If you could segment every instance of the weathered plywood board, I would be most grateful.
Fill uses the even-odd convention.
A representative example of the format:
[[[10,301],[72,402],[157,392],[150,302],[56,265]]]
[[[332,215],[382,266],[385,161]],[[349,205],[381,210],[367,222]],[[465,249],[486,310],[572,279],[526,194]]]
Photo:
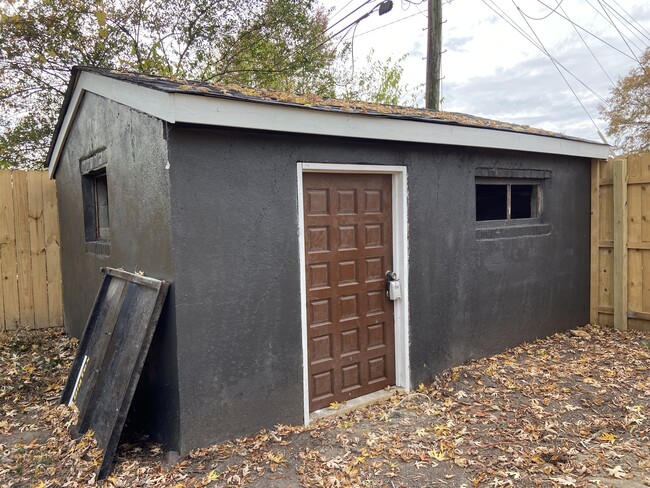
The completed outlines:
[[[110,268],[103,268],[104,278],[76,354],[62,397],[62,403],[76,404],[79,409],[79,417],[75,429],[77,434],[82,434],[92,428],[99,447],[105,452],[98,474],[98,479],[105,479],[110,472],[114,455],[164,302],[169,286],[166,282]]]

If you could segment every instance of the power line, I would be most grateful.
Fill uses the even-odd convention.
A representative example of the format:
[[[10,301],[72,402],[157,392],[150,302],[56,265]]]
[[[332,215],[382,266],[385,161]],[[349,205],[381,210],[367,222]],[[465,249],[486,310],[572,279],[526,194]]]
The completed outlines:
[[[627,19],[614,8],[610,4],[603,0],[603,4],[618,18],[625,28],[629,31],[642,43],[646,46],[647,41],[650,41],[650,35],[646,35],[643,31],[639,29],[631,22]]]
[[[641,28],[640,29],[650,36],[650,32],[647,30],[622,7],[617,1],[618,0],[613,0],[616,5],[637,25]]]
[[[558,5],[547,14],[541,17],[533,17],[520,10],[520,13],[529,19],[538,21],[543,20],[547,18],[553,14],[558,8],[560,8],[564,0],[559,0]]]
[[[343,17],[333,24],[328,26],[325,30],[325,32],[326,32],[331,29],[332,29],[346,19],[366,5],[377,0],[367,0],[355,9]],[[347,27],[339,31],[339,33],[346,29],[347,29]]]
[[[354,0],[349,0],[343,7],[335,11],[333,15],[328,19],[330,22],[337,16],[343,12]]]
[[[599,2],[601,8],[598,8],[592,4],[590,0],[585,0],[588,5],[601,17],[608,23],[612,25],[618,32],[626,46],[630,49],[629,45],[627,44],[626,39],[620,31],[607,11],[603,6],[603,4]],[[638,61],[633,51],[631,51],[632,55],[635,59],[634,60]],[[634,46],[641,51],[643,51],[640,47],[633,43]]]
[[[540,42],[540,45],[534,40],[506,13],[492,0],[490,0],[498,11],[488,4],[486,0],[482,0],[484,4],[505,21],[539,50],[548,57],[549,57],[554,64],[556,63],[578,82],[603,103],[607,105],[607,101],[573,73],[558,60],[549,53]]]
[[[416,16],[420,14],[420,12],[416,12],[416,13],[410,15],[389,23],[383,25],[364,32],[356,35],[357,38],[369,33],[376,31],[389,26],[403,21]]]
[[[610,43],[593,33],[587,29],[574,22],[566,15],[561,14],[556,9],[555,14],[560,16],[579,29],[584,32],[590,35],[609,47],[618,52],[632,61],[636,61],[634,57],[632,57],[626,53]],[[547,5],[541,0],[536,0],[540,3],[550,9],[552,8]]]
[[[640,65],[640,61],[630,46],[627,38],[623,34],[615,23],[611,18],[608,11],[606,10],[601,1],[602,0],[597,0],[613,27],[614,27],[623,41],[630,51],[632,55]],[[635,47],[639,48],[635,44]]]
[[[526,24],[539,43],[539,44],[547,55],[552,61],[554,66],[584,111],[585,113],[591,121],[600,137],[602,138],[605,143],[607,142],[604,136],[584,105],[581,100],[560,69],[558,65],[545,47],[541,40],[535,31],[521,11],[515,2],[515,0],[512,0],[515,6],[522,16],[523,19]]]
[[[594,59],[600,68],[613,86],[614,82],[602,65],[580,32],[576,27],[572,25],[572,26],[576,33],[580,38],[587,49],[591,54]],[[566,16],[566,13],[562,7],[560,8]]]

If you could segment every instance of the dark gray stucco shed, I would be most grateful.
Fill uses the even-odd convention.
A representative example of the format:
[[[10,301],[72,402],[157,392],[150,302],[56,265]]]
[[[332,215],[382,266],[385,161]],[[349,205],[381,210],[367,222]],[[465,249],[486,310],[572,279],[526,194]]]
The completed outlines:
[[[279,423],[307,423],[313,410],[390,385],[408,389],[451,366],[589,321],[590,159],[608,157],[607,145],[465,115],[237,89],[92,68],[74,69],[49,156],[50,175],[56,178],[61,227],[65,322],[68,333],[80,337],[101,279],[101,265],[139,272],[172,283],[141,381],[138,406],[147,416],[151,433],[169,449],[181,452]],[[385,294],[385,272],[391,270],[400,281],[401,297],[391,301]]]

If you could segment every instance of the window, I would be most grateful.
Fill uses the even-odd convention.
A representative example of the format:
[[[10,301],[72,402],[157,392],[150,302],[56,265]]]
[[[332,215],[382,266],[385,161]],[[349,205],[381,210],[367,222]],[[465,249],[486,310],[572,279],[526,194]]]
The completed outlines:
[[[106,168],[104,167],[82,175],[82,186],[84,213],[84,221],[86,242],[103,241],[108,241],[110,236],[110,222],[108,184]]]
[[[108,190],[106,172],[104,171],[94,175],[93,189],[94,197],[95,231],[95,240],[108,240],[110,227],[109,221]]]
[[[110,255],[110,210],[108,180],[107,176],[108,158],[106,147],[101,146],[95,149],[87,156],[80,158],[79,163],[81,182],[83,213],[83,220],[86,252],[99,255]]]
[[[539,183],[525,182],[527,181],[506,183],[502,180],[476,179],[476,221],[493,221],[497,220],[506,221],[526,219],[533,219],[539,217],[541,212],[541,195]]]

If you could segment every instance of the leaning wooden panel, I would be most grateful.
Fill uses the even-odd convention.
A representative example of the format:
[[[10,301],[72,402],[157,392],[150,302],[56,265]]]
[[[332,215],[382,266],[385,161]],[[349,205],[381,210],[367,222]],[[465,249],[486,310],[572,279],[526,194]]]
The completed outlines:
[[[79,347],[62,396],[62,403],[78,402],[79,416],[76,428],[80,435],[92,428],[99,447],[104,453],[98,475],[98,479],[105,479],[110,472],[114,455],[163,305],[169,286],[166,282],[110,268],[102,268],[104,278]]]
[[[16,240],[16,254],[18,277],[18,283],[20,318],[20,327],[33,328],[35,324],[34,315],[32,281],[30,233],[29,224],[28,186],[26,171],[13,171],[13,188],[14,220]]]
[[[63,325],[62,280],[60,258],[60,238],[58,208],[55,181],[49,179],[47,172],[43,172],[43,194],[45,239],[47,272],[47,294],[48,300],[49,322],[50,326],[59,326]]]
[[[599,272],[599,307],[609,307],[613,308],[614,304],[613,295],[613,248],[601,248],[599,251],[599,261],[600,265]]]
[[[38,328],[44,328],[49,326],[49,322],[46,255],[45,237],[43,217],[43,203],[42,176],[41,172],[32,171],[27,172],[29,224],[30,240],[31,277],[34,305],[34,325]]]

